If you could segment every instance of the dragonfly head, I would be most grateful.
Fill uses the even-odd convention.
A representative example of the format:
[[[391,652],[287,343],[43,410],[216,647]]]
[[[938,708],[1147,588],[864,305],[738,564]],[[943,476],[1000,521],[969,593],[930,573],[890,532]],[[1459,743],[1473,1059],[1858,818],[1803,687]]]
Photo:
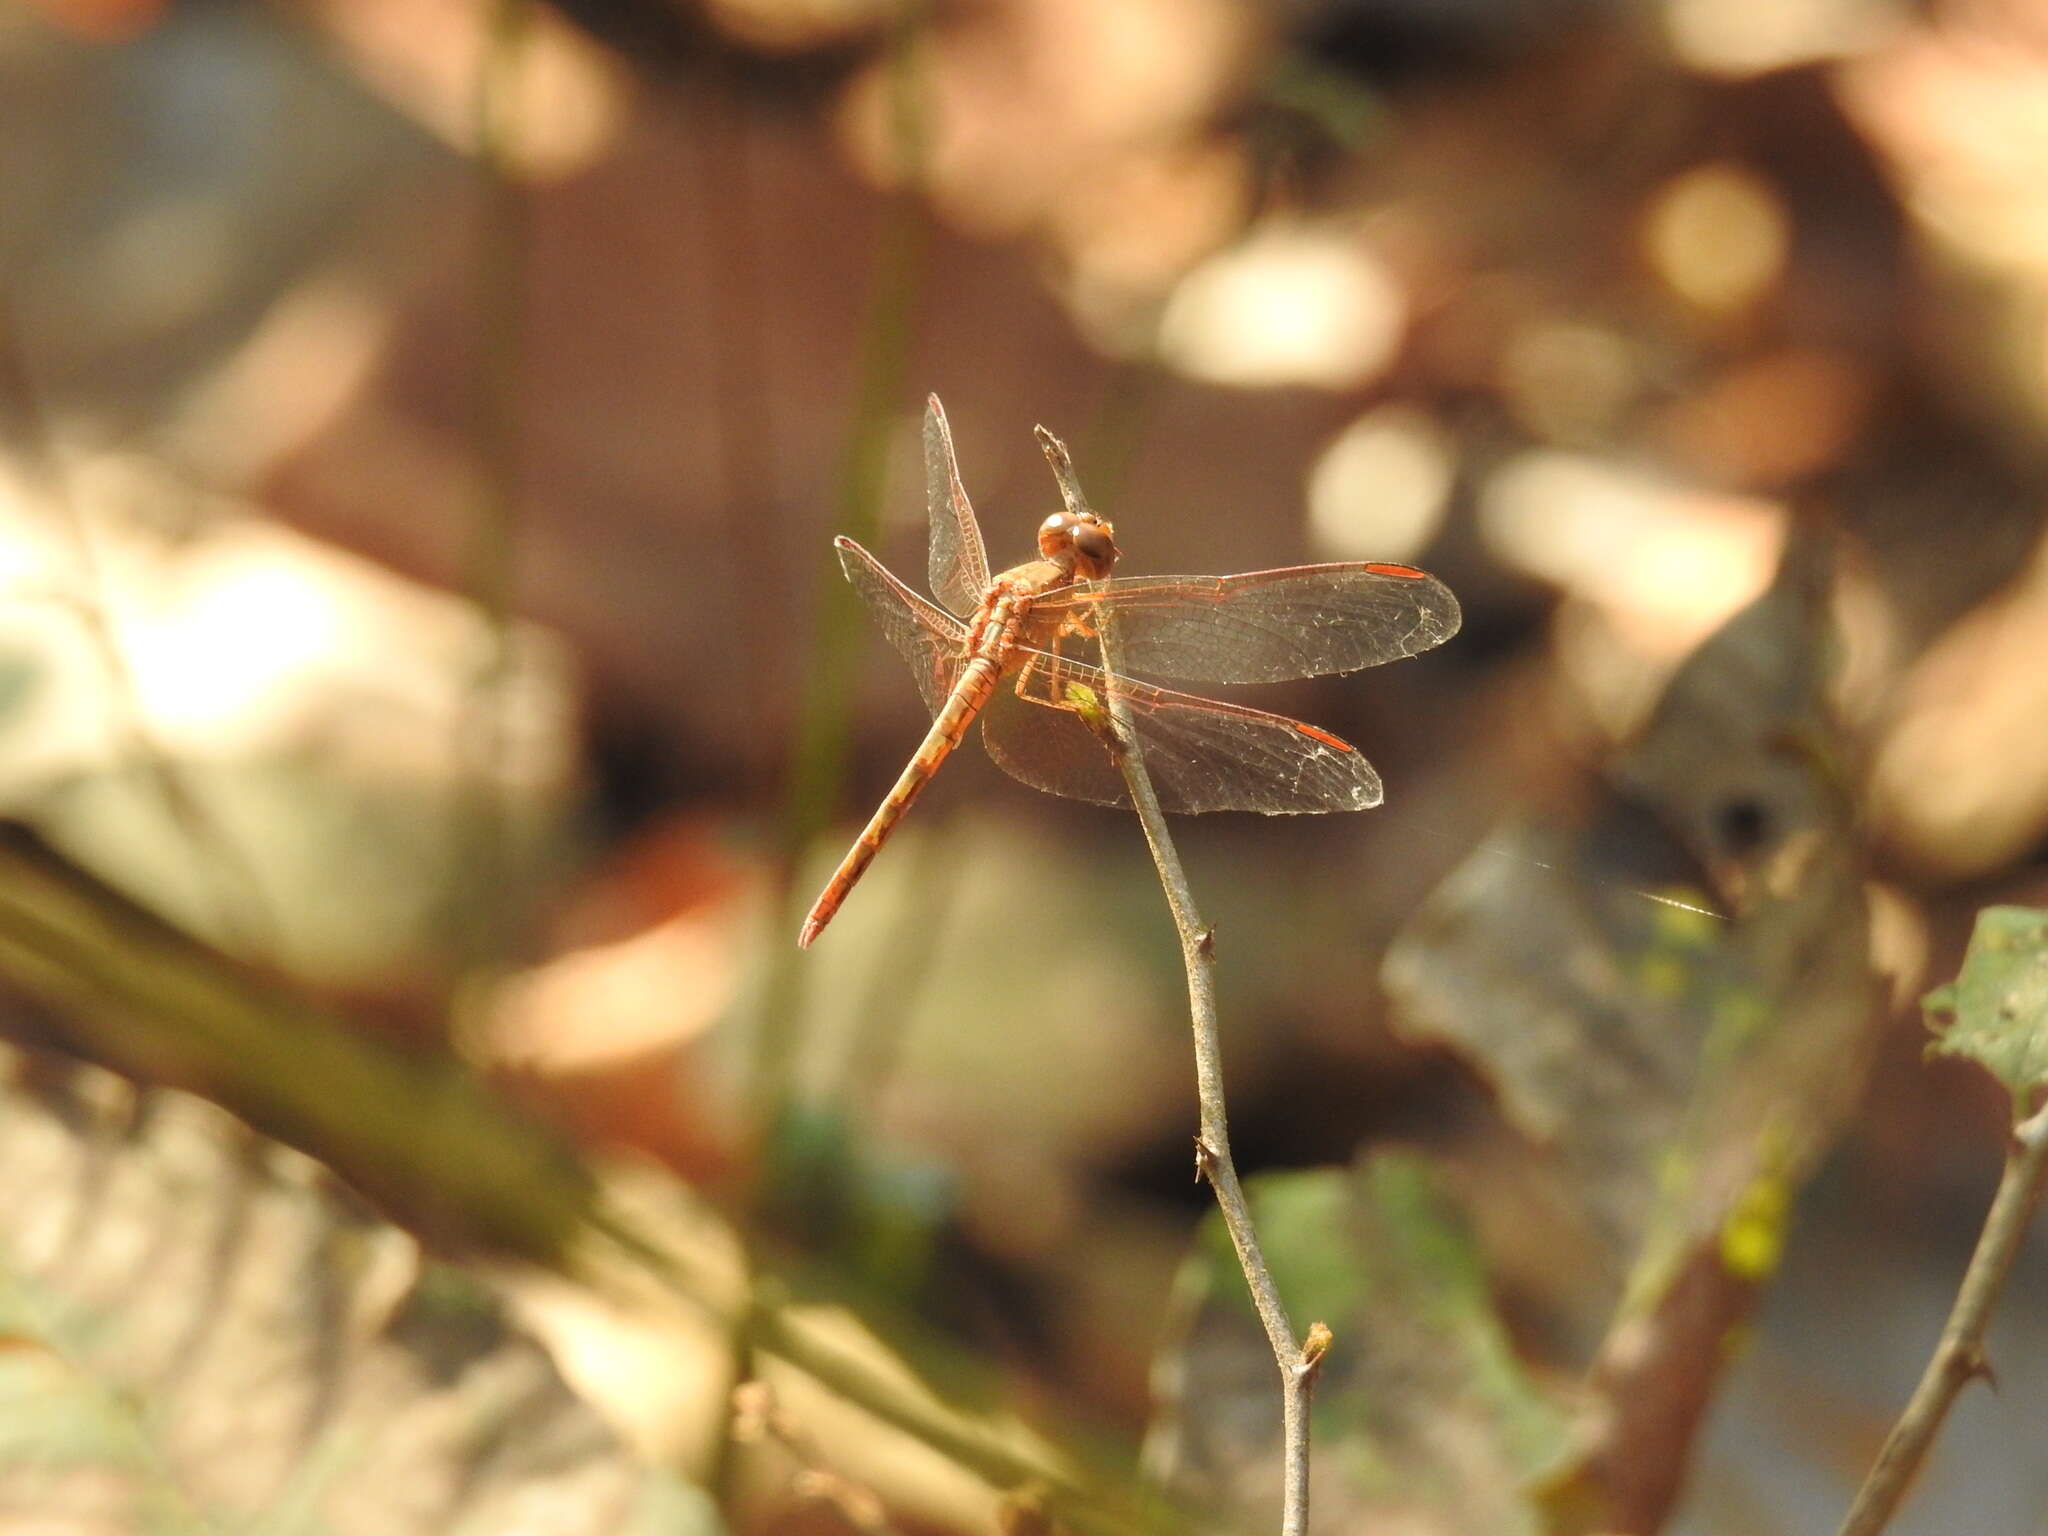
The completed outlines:
[[[1120,553],[1114,543],[1112,524],[1091,511],[1063,512],[1052,514],[1041,524],[1038,533],[1038,546],[1042,556],[1070,570],[1079,578],[1091,580],[1107,577]]]

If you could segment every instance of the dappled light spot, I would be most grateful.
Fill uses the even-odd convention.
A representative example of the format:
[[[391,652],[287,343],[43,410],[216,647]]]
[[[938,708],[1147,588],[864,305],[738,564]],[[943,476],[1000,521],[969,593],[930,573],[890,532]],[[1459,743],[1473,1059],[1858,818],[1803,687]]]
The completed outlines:
[[[1872,815],[1881,834],[1915,864],[1951,879],[1979,876],[2022,856],[2048,832],[2048,675],[2040,661],[2048,652],[2048,546],[2043,546],[2011,586],[1956,625],[1927,652],[1906,680],[1893,724],[1878,746],[1871,786]]]
[[[1158,296],[1199,260],[1234,239],[1245,219],[1251,194],[1249,165],[1241,145],[1221,140],[1177,148],[1146,147],[1106,163],[1048,210],[1050,238],[1065,259],[1061,295],[1090,341],[1113,356],[1138,356],[1149,352],[1153,340]]]
[[[125,616],[119,626],[130,647],[130,661],[153,723],[177,734],[207,737],[214,746],[246,740],[249,729],[268,730],[272,710],[288,706],[304,679],[354,642],[351,617],[336,583],[285,543],[259,539],[222,547],[212,558],[195,561],[182,582],[181,601],[156,613]]]
[[[1893,162],[1908,206],[1940,238],[1974,260],[2048,274],[2048,71],[2041,52],[1989,28],[1972,34],[1920,33],[1844,68],[1842,91],[1845,107]]]
[[[1868,47],[1902,21],[1906,7],[1891,0],[1664,0],[1664,24],[1671,47],[1682,62],[1702,72],[1730,76],[1748,76],[1850,54]]]
[[[1310,470],[1307,488],[1310,535],[1321,553],[1342,560],[1406,558],[1418,555],[1439,529],[1456,472],[1455,445],[1448,433],[1425,411],[1398,403],[1377,409],[1360,417],[1329,443]]]
[[[1226,0],[1125,0],[1107,5],[1087,0],[1044,0],[1036,4],[962,7],[922,36],[916,54],[918,110],[915,132],[908,132],[890,59],[880,56],[856,75],[842,96],[837,126],[848,155],[868,178],[890,188],[915,180],[949,222],[980,237],[1012,236],[1060,223],[1085,242],[1087,232],[1066,222],[1064,205],[1128,155],[1169,150],[1211,117],[1237,77],[1238,59],[1252,36],[1252,16]]]
[[[1767,586],[1784,541],[1784,508],[1764,499],[1724,495],[1669,481],[1595,456],[1536,449],[1511,459],[1487,481],[1480,498],[1480,529],[1488,544],[1507,564],[1598,605],[1642,612],[1674,651],[1686,649]]]
[[[473,7],[460,4],[418,4],[411,0],[315,0],[305,11],[346,54],[364,82],[392,106],[462,153],[478,151],[475,79],[487,32]],[[625,116],[624,76],[610,56],[579,31],[544,8],[534,7],[520,43],[518,73],[510,111],[516,124],[502,149],[520,174],[546,181],[565,177],[594,163],[614,142]]]
[[[1893,1009],[1911,1009],[1928,987],[1930,958],[1930,938],[1926,909],[1903,889],[1873,881],[1867,888],[1871,929],[1871,970],[1886,983]]]
[[[177,422],[177,446],[210,466],[229,483],[237,483],[308,442],[341,419],[372,378],[392,333],[392,314],[366,290],[342,277],[308,280],[273,304],[247,340],[187,403]]]
[[[741,43],[773,52],[792,52],[852,43],[885,27],[898,15],[900,7],[885,0],[707,0],[705,8],[712,23]]]
[[[2030,434],[2048,414],[2048,328],[2041,323],[2048,286],[2048,57],[2019,25],[2000,26],[1994,6],[1980,27],[1919,28],[1903,32],[1887,46],[1842,65],[1837,89],[1846,114],[1884,160],[1906,208],[1941,252],[1940,266],[1956,278],[1948,301],[1938,311],[1950,378],[1999,415],[2018,418]],[[2026,7],[2014,6],[2014,23]]]
[[[496,987],[477,1048],[490,1069],[508,1074],[592,1144],[638,1147],[694,1180],[729,1176],[741,1141],[729,1074],[707,1045],[707,1036],[735,1005],[749,936],[764,919],[765,871],[728,842],[721,822],[690,818],[642,834],[633,848],[590,882],[557,925],[568,946]]]
[[[1624,737],[1640,723],[1669,669],[1727,618],[1766,589],[1784,544],[1785,509],[1769,501],[1709,493],[1587,455],[1536,449],[1512,459],[1490,479],[1480,496],[1481,535],[1507,565],[1557,587],[1577,600],[1559,613],[1557,639],[1559,662],[1609,736]]]
[[[1406,300],[1393,277],[1358,236],[1332,229],[1269,229],[1196,268],[1172,294],[1161,322],[1158,351],[1168,365],[1199,380],[1242,387],[1315,386],[1327,388],[1355,387],[1380,374],[1391,363],[1406,322]]]
[[[1780,280],[1788,255],[1791,235],[1788,215],[1777,192],[1752,170],[1724,163],[1699,166],[1666,183],[1647,208],[1643,228],[1644,251],[1656,276],[1676,296],[1699,309],[1718,314],[1741,310],[1761,300]]]

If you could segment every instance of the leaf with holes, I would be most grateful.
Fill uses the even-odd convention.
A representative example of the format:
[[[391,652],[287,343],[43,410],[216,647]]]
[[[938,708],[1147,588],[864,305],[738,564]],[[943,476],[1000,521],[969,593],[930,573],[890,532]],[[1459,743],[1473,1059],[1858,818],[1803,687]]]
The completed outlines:
[[[1998,905],[1981,911],[1958,979],[1929,993],[1922,1003],[1939,1033],[1929,1052],[1977,1060],[2021,1101],[2048,1082],[2048,910]]]

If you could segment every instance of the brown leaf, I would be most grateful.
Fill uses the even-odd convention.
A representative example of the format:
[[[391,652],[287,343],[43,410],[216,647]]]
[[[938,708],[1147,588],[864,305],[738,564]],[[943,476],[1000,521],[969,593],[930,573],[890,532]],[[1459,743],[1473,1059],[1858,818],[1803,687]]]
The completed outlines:
[[[1447,880],[1390,954],[1384,973],[1407,1035],[1454,1047],[1487,1074],[1510,1121],[1553,1158],[1626,1281],[1594,1377],[1610,1394],[1612,1421],[1592,1471],[1619,1529],[1644,1529],[1662,1518],[1732,1327],[1775,1264],[1790,1194],[1827,1145],[1855,1097],[1875,1008],[1857,844],[1837,766],[1843,747],[1827,709],[1825,567],[1819,549],[1796,546],[1774,588],[1699,649],[1676,676],[1640,741],[1613,762],[1594,806],[1577,825],[1521,820],[1507,832],[1507,859],[1493,840]]]
[[[477,1281],[423,1259],[412,1238],[371,1218],[307,1160],[258,1138],[203,1102],[161,1089],[143,1096],[97,1069],[79,1068],[8,1086],[0,1122],[0,1157],[13,1172],[0,1195],[0,1301],[11,1332],[45,1348],[0,1376],[0,1511],[33,1512],[84,1536],[131,1532],[172,1510],[206,1527],[234,1527],[289,1510],[338,1536],[542,1526],[563,1536],[652,1530],[663,1505],[671,1531],[709,1530],[709,1504],[643,1467]]]

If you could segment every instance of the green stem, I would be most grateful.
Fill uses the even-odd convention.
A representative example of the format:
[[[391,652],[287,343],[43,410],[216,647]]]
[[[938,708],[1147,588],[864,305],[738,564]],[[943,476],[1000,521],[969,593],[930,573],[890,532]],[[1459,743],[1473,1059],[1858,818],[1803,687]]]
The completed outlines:
[[[527,247],[527,202],[516,172],[517,87],[531,15],[531,0],[489,0],[473,105],[476,161],[482,194],[481,233],[476,270],[476,346],[472,391],[476,486],[461,586],[483,619],[486,647],[471,678],[458,723],[458,774],[444,920],[458,979],[489,968],[505,953],[509,890],[503,767],[507,691],[513,667],[513,625],[516,585],[523,345],[523,300]]]
[[[898,162],[906,169],[903,184],[891,200],[877,253],[875,287],[866,323],[853,421],[839,467],[839,530],[870,544],[880,523],[891,428],[906,382],[914,312],[929,229],[917,169],[924,163],[923,84],[917,51],[925,14],[915,2],[899,12],[891,67]],[[830,824],[846,774],[859,606],[834,565],[823,577],[783,825],[782,864],[787,871]],[[752,1123],[760,1134],[771,1136],[788,1111],[798,1046],[801,988],[796,949],[773,942],[754,1044]],[[794,931],[804,893],[794,892],[787,926]]]

